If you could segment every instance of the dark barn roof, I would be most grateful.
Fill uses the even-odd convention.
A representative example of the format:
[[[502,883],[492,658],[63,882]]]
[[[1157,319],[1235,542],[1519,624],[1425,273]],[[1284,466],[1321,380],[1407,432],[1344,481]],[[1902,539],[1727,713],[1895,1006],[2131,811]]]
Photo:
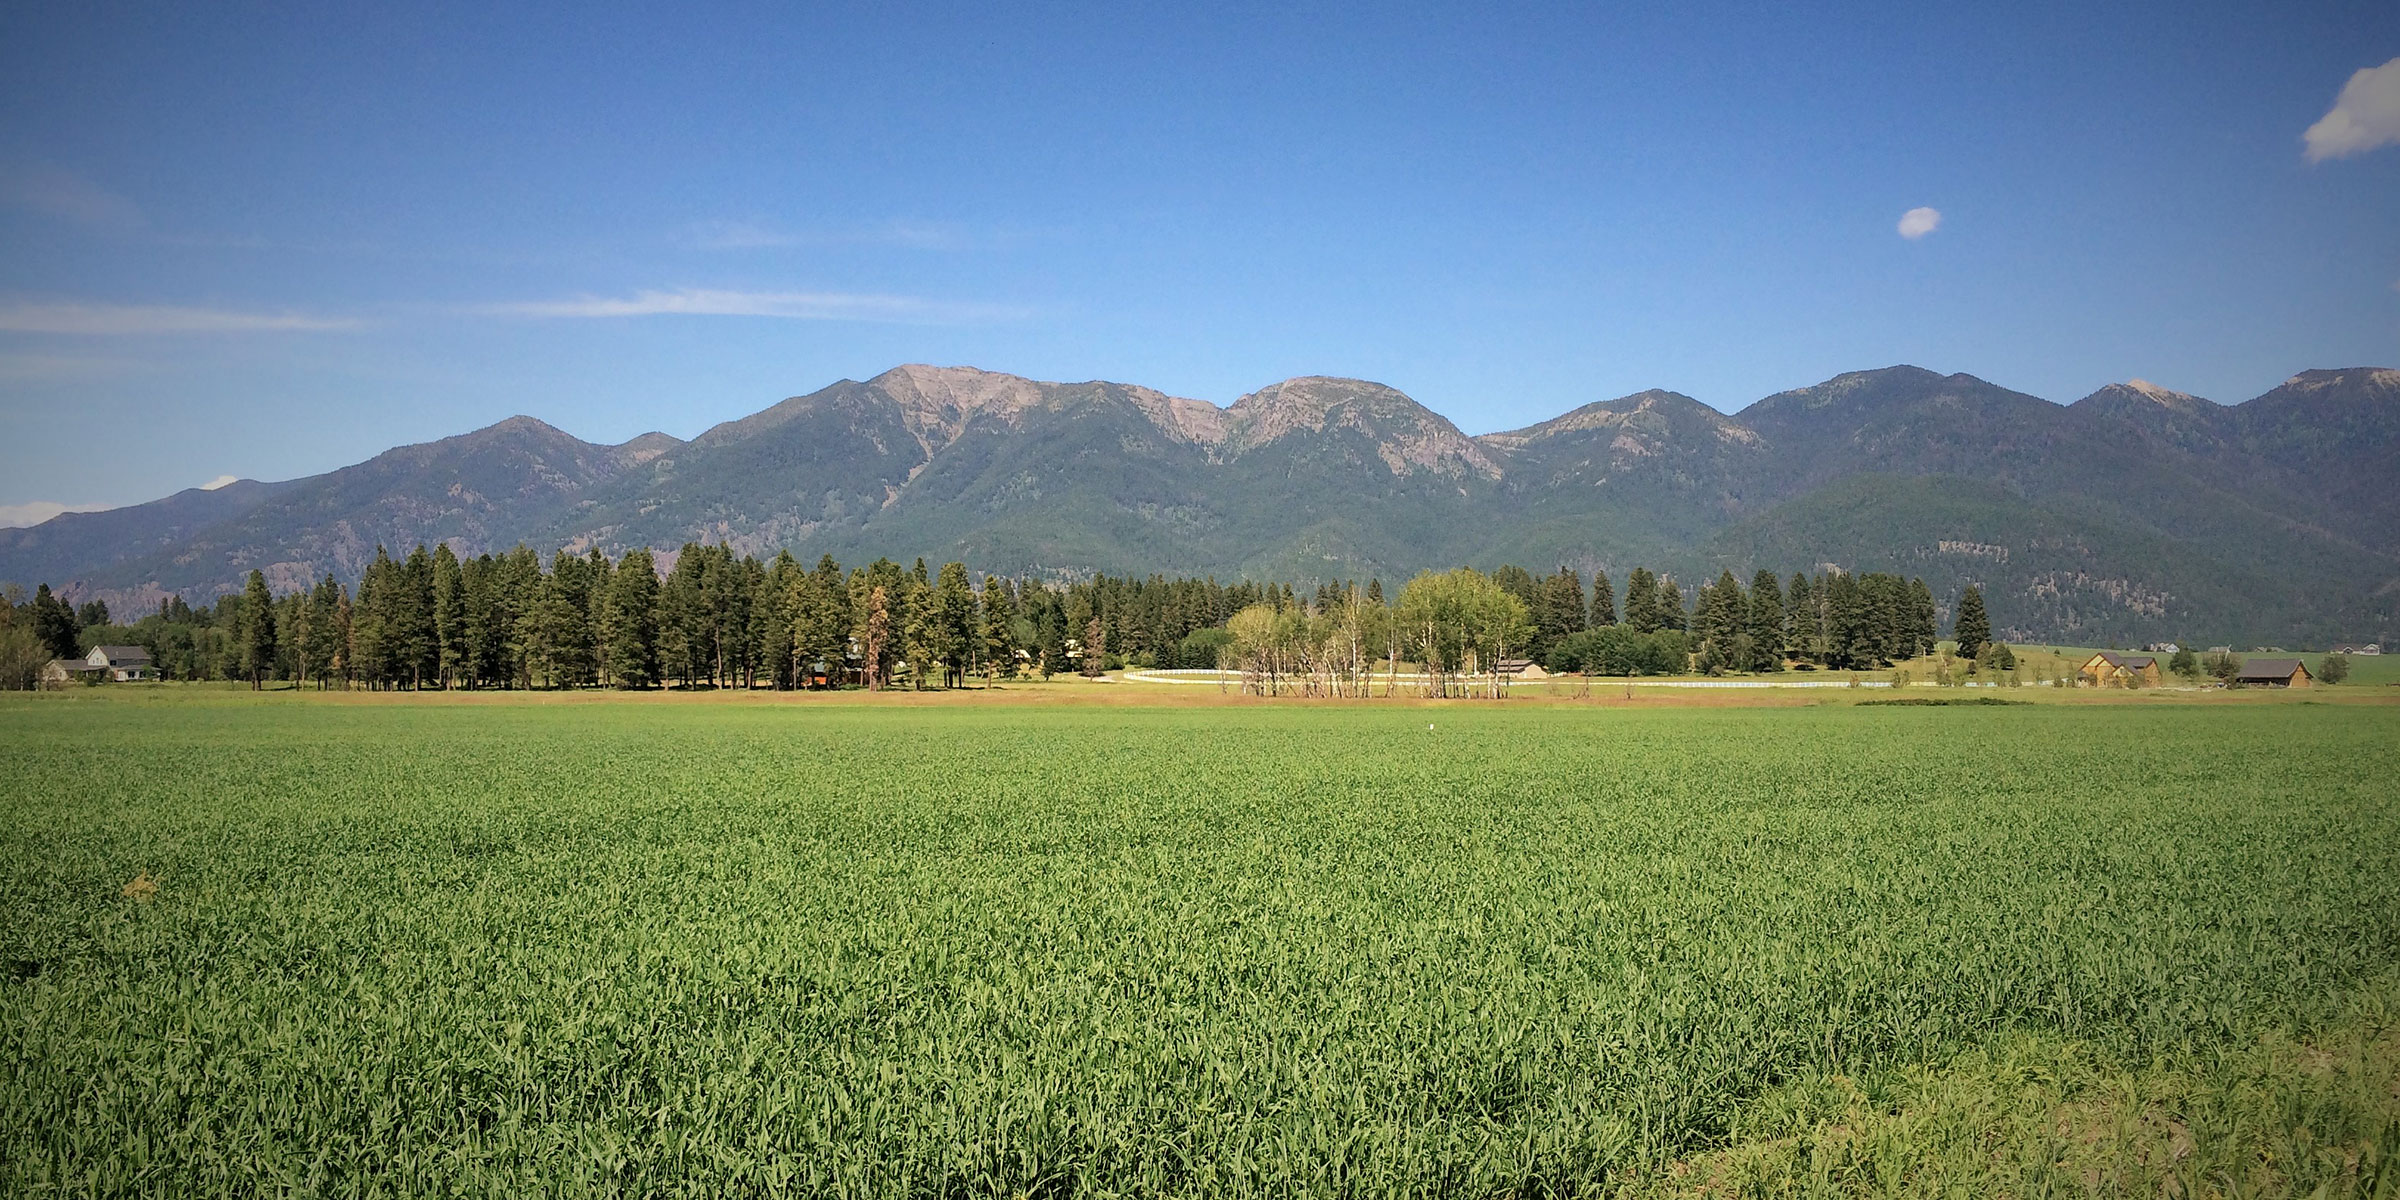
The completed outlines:
[[[2286,680],[2296,672],[2305,669],[2300,658],[2256,658],[2246,661],[2234,678],[2238,680]]]

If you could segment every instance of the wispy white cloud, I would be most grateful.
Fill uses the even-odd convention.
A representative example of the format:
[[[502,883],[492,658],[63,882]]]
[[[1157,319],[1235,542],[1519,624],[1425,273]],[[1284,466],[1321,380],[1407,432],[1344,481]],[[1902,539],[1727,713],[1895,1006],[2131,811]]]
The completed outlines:
[[[239,477],[231,474],[222,474],[197,486],[202,490],[217,490],[239,481]]]
[[[1000,305],[936,301],[913,297],[869,294],[781,291],[744,291],[709,289],[646,290],[629,297],[583,297],[484,306],[476,311],[497,315],[542,318],[615,318],[660,315],[741,316],[809,320],[939,324],[1017,319],[1025,315],[1024,310]]]
[[[1917,240],[1936,230],[1940,224],[1943,215],[1932,207],[1917,207],[1909,210],[1902,215],[1897,224],[1897,231],[1904,239]]]
[[[704,250],[743,250],[852,245],[887,246],[934,251],[967,249],[973,241],[964,228],[948,223],[897,221],[840,231],[794,231],[755,221],[711,221],[696,224],[683,231],[678,239]]]
[[[144,228],[147,222],[139,206],[73,172],[38,164],[0,166],[0,204],[97,229],[129,233]]]
[[[2341,91],[2332,109],[2304,132],[2305,156],[2311,162],[2350,156],[2400,142],[2400,56],[2378,66],[2354,72]]]
[[[362,323],[353,319],[294,313],[268,313],[201,307],[61,302],[0,302],[0,332],[110,336],[115,335],[231,333],[343,330],[357,328]]]
[[[65,504],[47,501],[33,501],[19,504],[0,504],[0,528],[22,528],[40,524],[63,513],[104,511],[112,506],[95,504]]]

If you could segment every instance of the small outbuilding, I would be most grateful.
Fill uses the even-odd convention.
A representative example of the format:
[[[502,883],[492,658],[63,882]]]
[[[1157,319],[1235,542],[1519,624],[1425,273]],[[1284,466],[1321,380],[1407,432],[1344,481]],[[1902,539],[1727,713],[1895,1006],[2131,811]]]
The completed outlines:
[[[2156,687],[2163,681],[2157,656],[2123,654],[2111,651],[2103,651],[2095,654],[2080,667],[2079,673],[2091,686],[2110,687]]]
[[[2313,677],[2302,660],[2297,658],[2253,658],[2244,663],[2231,680],[2232,687],[2309,687],[2313,685]]]
[[[1501,675],[1522,680],[1537,680],[1549,678],[1549,674],[1543,667],[1529,659],[1521,658],[1501,658],[1495,665],[1495,670]]]

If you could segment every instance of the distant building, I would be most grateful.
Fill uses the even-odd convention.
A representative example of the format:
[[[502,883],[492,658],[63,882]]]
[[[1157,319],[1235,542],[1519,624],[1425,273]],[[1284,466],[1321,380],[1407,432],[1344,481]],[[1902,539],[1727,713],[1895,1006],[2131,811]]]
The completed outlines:
[[[1549,673],[1543,668],[1529,659],[1519,658],[1504,658],[1497,661],[1495,668],[1498,674],[1514,678],[1539,680],[1549,678]]]
[[[2354,656],[2379,656],[2383,651],[2379,643],[2370,643],[2366,644],[2338,644],[2332,647],[2332,653]]]
[[[99,645],[81,659],[53,659],[43,668],[42,679],[48,685],[95,678],[123,682],[153,680],[160,678],[149,653],[140,646]]]
[[[2153,655],[2132,655],[2103,650],[2095,654],[2079,668],[2079,675],[2092,686],[2109,687],[2153,687],[2161,685],[2162,677],[2158,659]]]
[[[2299,658],[2255,658],[2246,662],[2231,680],[2232,686],[2285,687],[2308,687],[2313,685],[2313,677]]]
[[[2172,655],[2177,653],[2182,649],[2176,642],[2152,642],[2143,647],[2145,651],[2155,654]]]

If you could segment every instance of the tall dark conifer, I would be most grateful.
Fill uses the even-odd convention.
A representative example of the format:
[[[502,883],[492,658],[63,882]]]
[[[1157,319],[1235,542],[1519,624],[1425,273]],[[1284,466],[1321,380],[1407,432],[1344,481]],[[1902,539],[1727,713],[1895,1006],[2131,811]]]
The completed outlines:
[[[32,623],[35,636],[52,658],[73,659],[79,655],[79,632],[72,607],[53,595],[47,583],[40,583],[32,603]]]
[[[1658,631],[1663,626],[1663,617],[1658,604],[1658,581],[1648,569],[1636,566],[1630,574],[1626,583],[1624,606],[1624,622],[1637,632],[1646,634]]]
[[[277,656],[276,629],[273,599],[261,571],[253,568],[246,582],[239,625],[241,669],[255,691],[261,689],[266,678],[273,673]]]
[[[1748,604],[1748,631],[1751,641],[1751,670],[1782,671],[1785,649],[1784,602],[1775,571],[1762,569],[1754,574]]]
[[[1954,637],[1957,643],[1956,656],[1962,659],[1974,659],[1990,639],[1991,632],[1983,596],[1979,588],[1969,585],[1961,594],[1954,623]]]
[[[611,581],[605,615],[611,674],[620,688],[645,688],[656,685],[660,679],[658,612],[660,585],[653,556],[647,548],[637,548],[627,552],[617,564]]]
[[[1596,571],[1592,586],[1587,628],[1600,628],[1615,625],[1618,621],[1617,607],[1611,583],[1605,571]]]
[[[447,542],[437,543],[431,558],[432,584],[432,617],[437,645],[438,685],[445,688],[457,686],[465,658],[464,595],[459,561]]]
[[[1681,591],[1672,578],[1663,575],[1658,578],[1656,588],[1656,614],[1660,629],[1683,630],[1688,629],[1686,612]]]

